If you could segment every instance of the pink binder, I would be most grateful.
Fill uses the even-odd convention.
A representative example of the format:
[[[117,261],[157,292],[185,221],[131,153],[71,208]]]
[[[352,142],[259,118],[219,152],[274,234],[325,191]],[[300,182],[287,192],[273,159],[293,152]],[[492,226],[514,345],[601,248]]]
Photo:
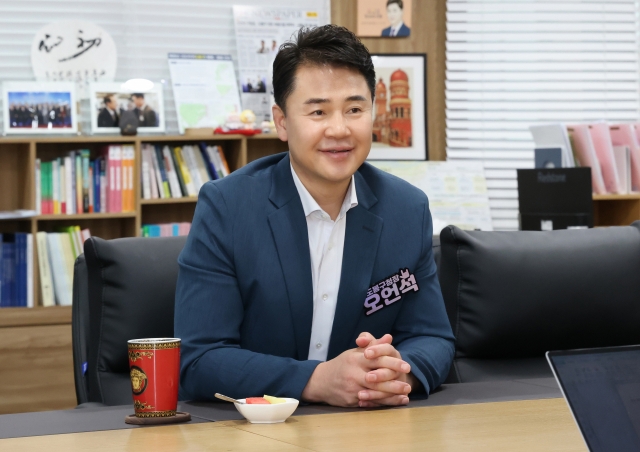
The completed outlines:
[[[624,193],[625,190],[620,181],[617,170],[609,128],[607,124],[603,122],[591,124],[588,126],[598,160],[600,164],[603,179],[608,193]]]
[[[614,125],[610,125],[610,133],[613,146],[628,146],[630,150],[631,170],[631,186],[633,191],[640,191],[640,145],[636,133],[632,124],[616,124]]]
[[[574,125],[567,128],[574,153],[577,157],[581,167],[591,167],[592,185],[594,194],[605,194],[606,190],[599,162],[593,144],[591,136],[587,125]]]

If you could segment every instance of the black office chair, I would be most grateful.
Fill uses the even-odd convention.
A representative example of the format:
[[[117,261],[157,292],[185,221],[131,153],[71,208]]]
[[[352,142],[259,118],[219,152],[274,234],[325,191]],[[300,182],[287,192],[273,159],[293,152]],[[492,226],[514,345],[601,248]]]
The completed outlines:
[[[173,337],[174,299],[178,268],[177,259],[186,241],[186,237],[148,238],[128,238],[108,240],[93,237],[85,242],[84,253],[76,261],[74,272],[72,321],[72,334],[75,384],[78,404],[90,402],[112,406],[132,403],[129,374],[127,340],[146,337]]]
[[[464,231],[452,226],[445,228],[440,235],[441,249],[439,277],[448,315],[456,337],[456,356],[447,382],[467,382],[545,377],[553,376],[544,356],[545,351],[636,344],[640,344],[640,221],[630,226],[576,230],[496,232]]]

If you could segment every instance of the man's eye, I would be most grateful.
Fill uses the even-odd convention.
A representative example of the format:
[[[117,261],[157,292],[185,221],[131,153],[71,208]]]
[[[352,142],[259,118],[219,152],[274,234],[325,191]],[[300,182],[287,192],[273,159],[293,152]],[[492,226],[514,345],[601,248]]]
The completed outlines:
[[[325,113],[321,110],[317,110],[312,112],[312,115],[319,116],[323,115]]]
[[[358,113],[362,111],[359,107],[354,107],[349,110],[352,113]]]

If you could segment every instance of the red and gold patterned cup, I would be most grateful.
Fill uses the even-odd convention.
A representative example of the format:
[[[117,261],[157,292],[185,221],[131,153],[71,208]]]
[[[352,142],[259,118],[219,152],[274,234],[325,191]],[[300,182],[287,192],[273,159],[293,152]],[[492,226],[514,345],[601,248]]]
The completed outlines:
[[[179,383],[180,349],[181,340],[177,338],[152,338],[128,340],[128,352],[130,368],[130,374],[135,413],[136,417],[144,418],[176,416]]]

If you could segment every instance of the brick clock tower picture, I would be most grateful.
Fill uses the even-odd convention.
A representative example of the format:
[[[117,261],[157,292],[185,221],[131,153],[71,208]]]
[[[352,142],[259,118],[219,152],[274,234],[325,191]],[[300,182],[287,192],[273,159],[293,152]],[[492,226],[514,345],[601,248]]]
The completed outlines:
[[[389,55],[372,55],[376,76],[372,134],[372,145],[369,160],[427,160],[426,95],[426,54],[403,54]]]

